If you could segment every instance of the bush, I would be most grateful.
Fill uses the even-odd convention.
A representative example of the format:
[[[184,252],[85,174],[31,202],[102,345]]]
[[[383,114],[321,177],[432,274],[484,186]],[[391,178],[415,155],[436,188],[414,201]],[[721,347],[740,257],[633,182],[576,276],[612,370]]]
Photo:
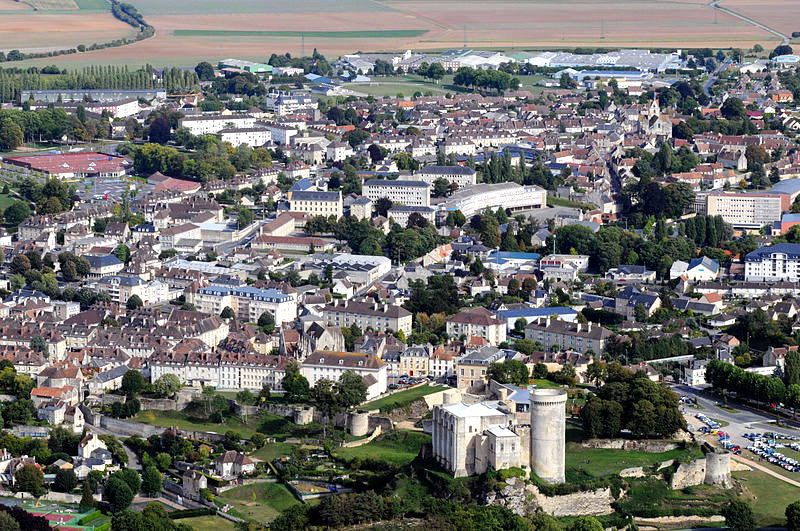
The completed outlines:
[[[189,509],[183,510],[173,511],[169,513],[169,517],[174,520],[181,519],[212,515],[216,514],[216,510],[211,508],[198,508],[194,509]]]

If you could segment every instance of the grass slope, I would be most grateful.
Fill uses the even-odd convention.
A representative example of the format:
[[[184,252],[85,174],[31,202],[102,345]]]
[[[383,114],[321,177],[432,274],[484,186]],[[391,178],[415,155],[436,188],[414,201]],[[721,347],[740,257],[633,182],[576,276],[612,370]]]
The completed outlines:
[[[218,498],[234,507],[231,513],[235,516],[261,523],[268,522],[274,519],[281,513],[300,503],[284,485],[276,483],[260,483],[240,487],[224,492]]]
[[[599,449],[587,448],[575,443],[569,443],[566,452],[566,464],[567,472],[578,473],[582,472],[594,477],[601,477],[615,474],[624,469],[634,467],[648,467],[664,461],[675,459],[681,459],[688,456],[698,457],[702,455],[699,449],[678,449],[661,453],[651,453],[609,449]]]
[[[262,30],[220,30],[190,29],[178,29],[173,32],[174,36],[183,37],[292,37],[327,38],[370,38],[374,39],[389,38],[406,38],[417,37],[425,34],[428,30],[375,30],[341,31],[284,31]]]
[[[335,457],[348,461],[358,458],[362,460],[373,459],[384,461],[395,466],[403,466],[409,463],[417,456],[422,445],[431,441],[431,436],[418,432],[400,430],[394,433],[381,437],[370,443],[356,448],[340,448],[333,452]]]
[[[247,438],[251,437],[257,430],[258,425],[261,419],[257,417],[251,417],[246,425],[237,418],[229,416],[224,424],[217,424],[209,422],[196,422],[188,418],[183,412],[175,411],[167,411],[145,410],[139,413],[132,420],[143,423],[161,427],[170,427],[175,426],[182,429],[192,431],[203,431],[223,434],[228,431],[234,431]]]
[[[389,411],[404,407],[425,396],[434,393],[445,390],[445,387],[434,386],[426,384],[421,386],[406,390],[397,392],[389,396],[382,398],[363,404],[360,409],[369,410],[373,410],[378,409],[382,411]]]
[[[751,502],[756,520],[756,524],[760,527],[785,527],[785,510],[786,506],[800,499],[800,489],[777,479],[761,471],[752,471],[750,472],[736,472],[732,475],[739,481],[744,498]]]

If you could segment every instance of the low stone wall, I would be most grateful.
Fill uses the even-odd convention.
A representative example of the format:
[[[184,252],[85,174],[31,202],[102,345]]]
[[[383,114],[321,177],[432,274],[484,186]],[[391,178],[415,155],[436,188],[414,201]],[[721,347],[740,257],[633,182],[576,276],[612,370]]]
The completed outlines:
[[[495,504],[504,506],[516,514],[521,515],[531,514],[540,509],[545,512],[557,517],[568,516],[596,516],[614,513],[612,504],[615,500],[610,488],[598,489],[590,491],[582,491],[566,495],[554,496],[544,496],[535,485],[527,484],[522,478],[513,478],[508,480],[506,486],[498,493],[491,493],[485,501],[489,504]]]
[[[692,486],[704,484],[716,485],[728,488],[732,485],[730,465],[730,453],[717,451],[713,451],[706,454],[704,458],[697,459],[689,463],[681,463],[673,474],[671,480],[670,485],[672,489],[677,490]]]
[[[377,426],[371,435],[364,439],[348,442],[343,444],[342,447],[347,448],[353,448],[363,446],[371,442],[375,439],[382,434],[382,430],[380,426]]]
[[[97,415],[96,422],[99,418],[99,426],[108,430],[117,435],[128,436],[138,436],[146,438],[152,435],[157,435],[162,434],[165,428],[137,422],[119,419],[116,419],[101,415]]]
[[[661,453],[673,450],[679,448],[679,444],[673,441],[659,440],[631,440],[630,439],[589,439],[581,443],[582,447],[598,449],[616,449],[634,451],[639,451],[649,453]]]
[[[140,398],[141,409],[149,410],[170,411],[178,411],[178,404],[176,400],[170,399],[160,399]]]

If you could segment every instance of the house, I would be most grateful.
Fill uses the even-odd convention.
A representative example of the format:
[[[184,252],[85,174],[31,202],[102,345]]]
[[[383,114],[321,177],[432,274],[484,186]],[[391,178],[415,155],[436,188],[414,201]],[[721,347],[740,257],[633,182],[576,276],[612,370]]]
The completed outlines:
[[[610,280],[620,285],[627,284],[632,284],[651,283],[656,281],[656,272],[648,270],[645,266],[633,265],[621,265],[617,267],[609,269],[606,274],[606,279]]]
[[[182,486],[183,496],[194,501],[201,501],[201,491],[207,489],[208,485],[206,476],[200,472],[193,470],[187,470],[182,477]]]
[[[79,444],[78,451],[79,457],[83,459],[89,459],[96,450],[107,450],[107,446],[96,433],[92,432],[86,434]]]
[[[508,351],[489,346],[469,352],[455,361],[455,366],[457,389],[468,392],[482,392],[488,383],[488,368],[493,363],[505,360],[506,354],[514,351]]]
[[[704,256],[693,259],[689,262],[678,260],[673,263],[670,269],[670,279],[675,279],[684,276],[690,281],[695,282],[711,281],[716,279],[719,275],[720,269],[719,262]]]
[[[215,461],[215,471],[217,475],[223,478],[235,478],[243,475],[252,474],[255,470],[255,463],[247,455],[233,450],[229,450],[219,456]]]
[[[694,387],[706,384],[706,367],[708,363],[708,360],[698,360],[690,360],[689,364],[683,367],[681,382],[685,385]]]

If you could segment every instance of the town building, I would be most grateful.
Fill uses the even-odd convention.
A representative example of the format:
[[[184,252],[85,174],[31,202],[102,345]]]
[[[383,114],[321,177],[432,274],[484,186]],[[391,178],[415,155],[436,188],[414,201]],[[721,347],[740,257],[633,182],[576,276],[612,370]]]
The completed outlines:
[[[422,180],[433,186],[434,182],[440,179],[444,179],[449,183],[461,188],[477,184],[476,178],[477,172],[473,169],[466,166],[457,166],[426,166],[414,174],[415,178]]]
[[[378,331],[390,330],[394,332],[402,331],[407,337],[412,331],[412,313],[400,306],[384,303],[348,300],[342,301],[334,300],[333,303],[325,306],[322,313],[323,319],[330,325],[340,327],[348,327],[354,324],[362,330],[369,328]]]
[[[409,206],[430,207],[430,184],[421,181],[378,179],[370,179],[365,182],[362,189],[363,195],[375,203],[379,200],[385,198],[389,199],[394,204]]]
[[[294,191],[291,193],[290,206],[290,211],[295,212],[301,212],[311,216],[315,216],[334,217],[338,220],[343,214],[343,204],[341,191],[330,192],[320,191]]]
[[[612,332],[599,325],[589,322],[585,324],[577,322],[569,322],[545,318],[529,323],[525,329],[525,338],[541,343],[547,349],[556,348],[561,351],[572,350],[582,353],[592,352],[598,354],[603,352],[607,341],[613,336]]]
[[[313,388],[319,380],[326,379],[336,383],[346,371],[351,371],[362,377],[367,386],[367,399],[373,399],[386,392],[388,378],[386,365],[376,356],[364,353],[352,352],[318,351],[312,354],[303,361],[300,369],[302,374]]]
[[[745,280],[749,282],[772,282],[781,281],[796,282],[800,281],[800,244],[783,243],[760,248],[747,254],[745,258]]]
[[[214,315],[219,315],[225,307],[230,307],[239,319],[246,322],[256,322],[261,315],[266,312],[272,315],[277,324],[294,321],[297,315],[297,303],[294,296],[272,288],[261,289],[250,286],[210,285],[188,293],[187,301],[194,305],[199,311]]]
[[[524,186],[511,182],[491,184],[482,183],[455,191],[452,195],[439,205],[439,209],[445,211],[460,211],[468,218],[485,210],[494,210],[502,208],[508,211],[515,212],[545,208],[547,204],[547,191],[543,188],[533,185]]]

